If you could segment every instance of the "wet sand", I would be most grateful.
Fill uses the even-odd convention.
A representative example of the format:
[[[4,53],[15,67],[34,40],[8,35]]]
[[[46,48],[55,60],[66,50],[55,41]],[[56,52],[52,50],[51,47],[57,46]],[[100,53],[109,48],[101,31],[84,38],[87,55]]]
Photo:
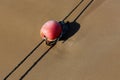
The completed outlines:
[[[119,6],[120,0],[95,0],[90,7],[86,10],[84,14],[78,18],[76,22],[80,24],[80,29],[71,37],[64,43],[61,42],[61,41],[56,44],[48,53],[30,72],[24,79],[25,80],[120,80],[120,24],[120,16]],[[23,0],[18,0],[20,1],[12,0],[0,0],[0,37],[1,35],[0,42],[0,80],[2,80],[32,49],[42,40],[39,35],[39,31],[42,25],[47,21],[53,19],[59,21],[63,19],[74,7],[78,4],[79,0]],[[16,71],[10,76],[8,80],[19,80],[20,77],[42,54],[45,50],[46,51],[49,47],[44,44],[42,44],[26,62]],[[72,22],[74,19],[89,0],[85,0],[85,3],[78,8],[74,14],[66,20]]]

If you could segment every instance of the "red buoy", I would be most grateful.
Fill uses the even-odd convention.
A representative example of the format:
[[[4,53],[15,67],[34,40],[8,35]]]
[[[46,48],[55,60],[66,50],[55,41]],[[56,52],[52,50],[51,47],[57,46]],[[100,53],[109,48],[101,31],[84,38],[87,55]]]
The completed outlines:
[[[47,21],[42,27],[40,31],[40,34],[43,39],[45,39],[45,37],[48,41],[52,41],[56,39],[60,36],[62,31],[62,27],[61,27],[60,23],[56,22],[58,21],[51,20],[49,21]]]

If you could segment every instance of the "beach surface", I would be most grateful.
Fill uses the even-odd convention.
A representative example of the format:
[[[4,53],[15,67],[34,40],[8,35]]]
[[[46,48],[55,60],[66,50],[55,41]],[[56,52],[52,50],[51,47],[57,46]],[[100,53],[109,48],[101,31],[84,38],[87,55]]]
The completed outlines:
[[[37,65],[27,74],[23,80],[120,80],[120,9],[119,11],[120,5],[120,0],[95,0],[90,6],[76,21],[77,24],[79,24],[79,30],[75,34],[70,37],[63,43],[60,41],[52,48],[48,52],[41,61],[39,61]],[[65,16],[67,16],[70,11],[81,1],[79,0],[0,0],[0,56],[0,80],[3,80],[8,73],[35,47],[38,43],[42,40],[40,36],[40,28],[46,21],[50,20],[54,20],[59,21],[63,20]],[[44,43],[16,70],[7,80],[18,80],[26,71],[49,47]],[[90,0],[85,0],[75,11],[70,17],[65,20],[71,22],[72,22]]]

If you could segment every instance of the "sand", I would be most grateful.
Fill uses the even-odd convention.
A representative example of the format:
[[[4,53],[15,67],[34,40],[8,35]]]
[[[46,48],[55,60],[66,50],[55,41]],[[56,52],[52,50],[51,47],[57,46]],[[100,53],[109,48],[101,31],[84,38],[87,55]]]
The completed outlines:
[[[76,22],[80,24],[80,28],[76,33],[63,43],[61,41],[57,43],[39,63],[32,69],[24,79],[25,80],[120,80],[120,24],[120,13],[119,6],[120,0],[94,0],[94,1],[90,7],[86,10],[84,14],[78,18]],[[63,19],[79,2],[79,0],[18,0],[0,0],[0,37],[1,35],[0,42],[0,80],[2,80],[32,49],[42,40],[39,34],[39,31],[42,25],[47,21],[53,19],[59,21]],[[43,52],[47,50],[49,47],[44,44],[46,43],[43,43],[25,63],[7,79],[10,80],[18,80],[27,69],[41,56]],[[78,8],[74,14],[66,20],[72,22],[74,19],[89,0],[85,0],[85,3]]]

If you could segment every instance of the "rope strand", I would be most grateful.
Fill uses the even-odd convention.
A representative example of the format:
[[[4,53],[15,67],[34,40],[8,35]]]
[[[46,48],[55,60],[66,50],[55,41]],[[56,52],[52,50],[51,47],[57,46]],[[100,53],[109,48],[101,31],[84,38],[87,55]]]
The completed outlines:
[[[6,79],[11,75],[13,75],[11,74],[17,70],[17,68],[21,67],[19,66],[23,64],[23,61],[24,63],[29,56],[30,58],[30,54],[31,56],[35,50],[45,41],[43,40],[30,52],[19,64],[12,70],[11,71],[4,79],[4,80],[8,80]]]
[[[23,80],[24,77],[35,67],[40,60],[42,60],[42,58],[49,52],[47,51],[51,51],[49,50],[52,49],[54,45],[49,48],[48,49],[48,50],[44,52],[33,64],[25,73],[21,76],[19,80]]]

